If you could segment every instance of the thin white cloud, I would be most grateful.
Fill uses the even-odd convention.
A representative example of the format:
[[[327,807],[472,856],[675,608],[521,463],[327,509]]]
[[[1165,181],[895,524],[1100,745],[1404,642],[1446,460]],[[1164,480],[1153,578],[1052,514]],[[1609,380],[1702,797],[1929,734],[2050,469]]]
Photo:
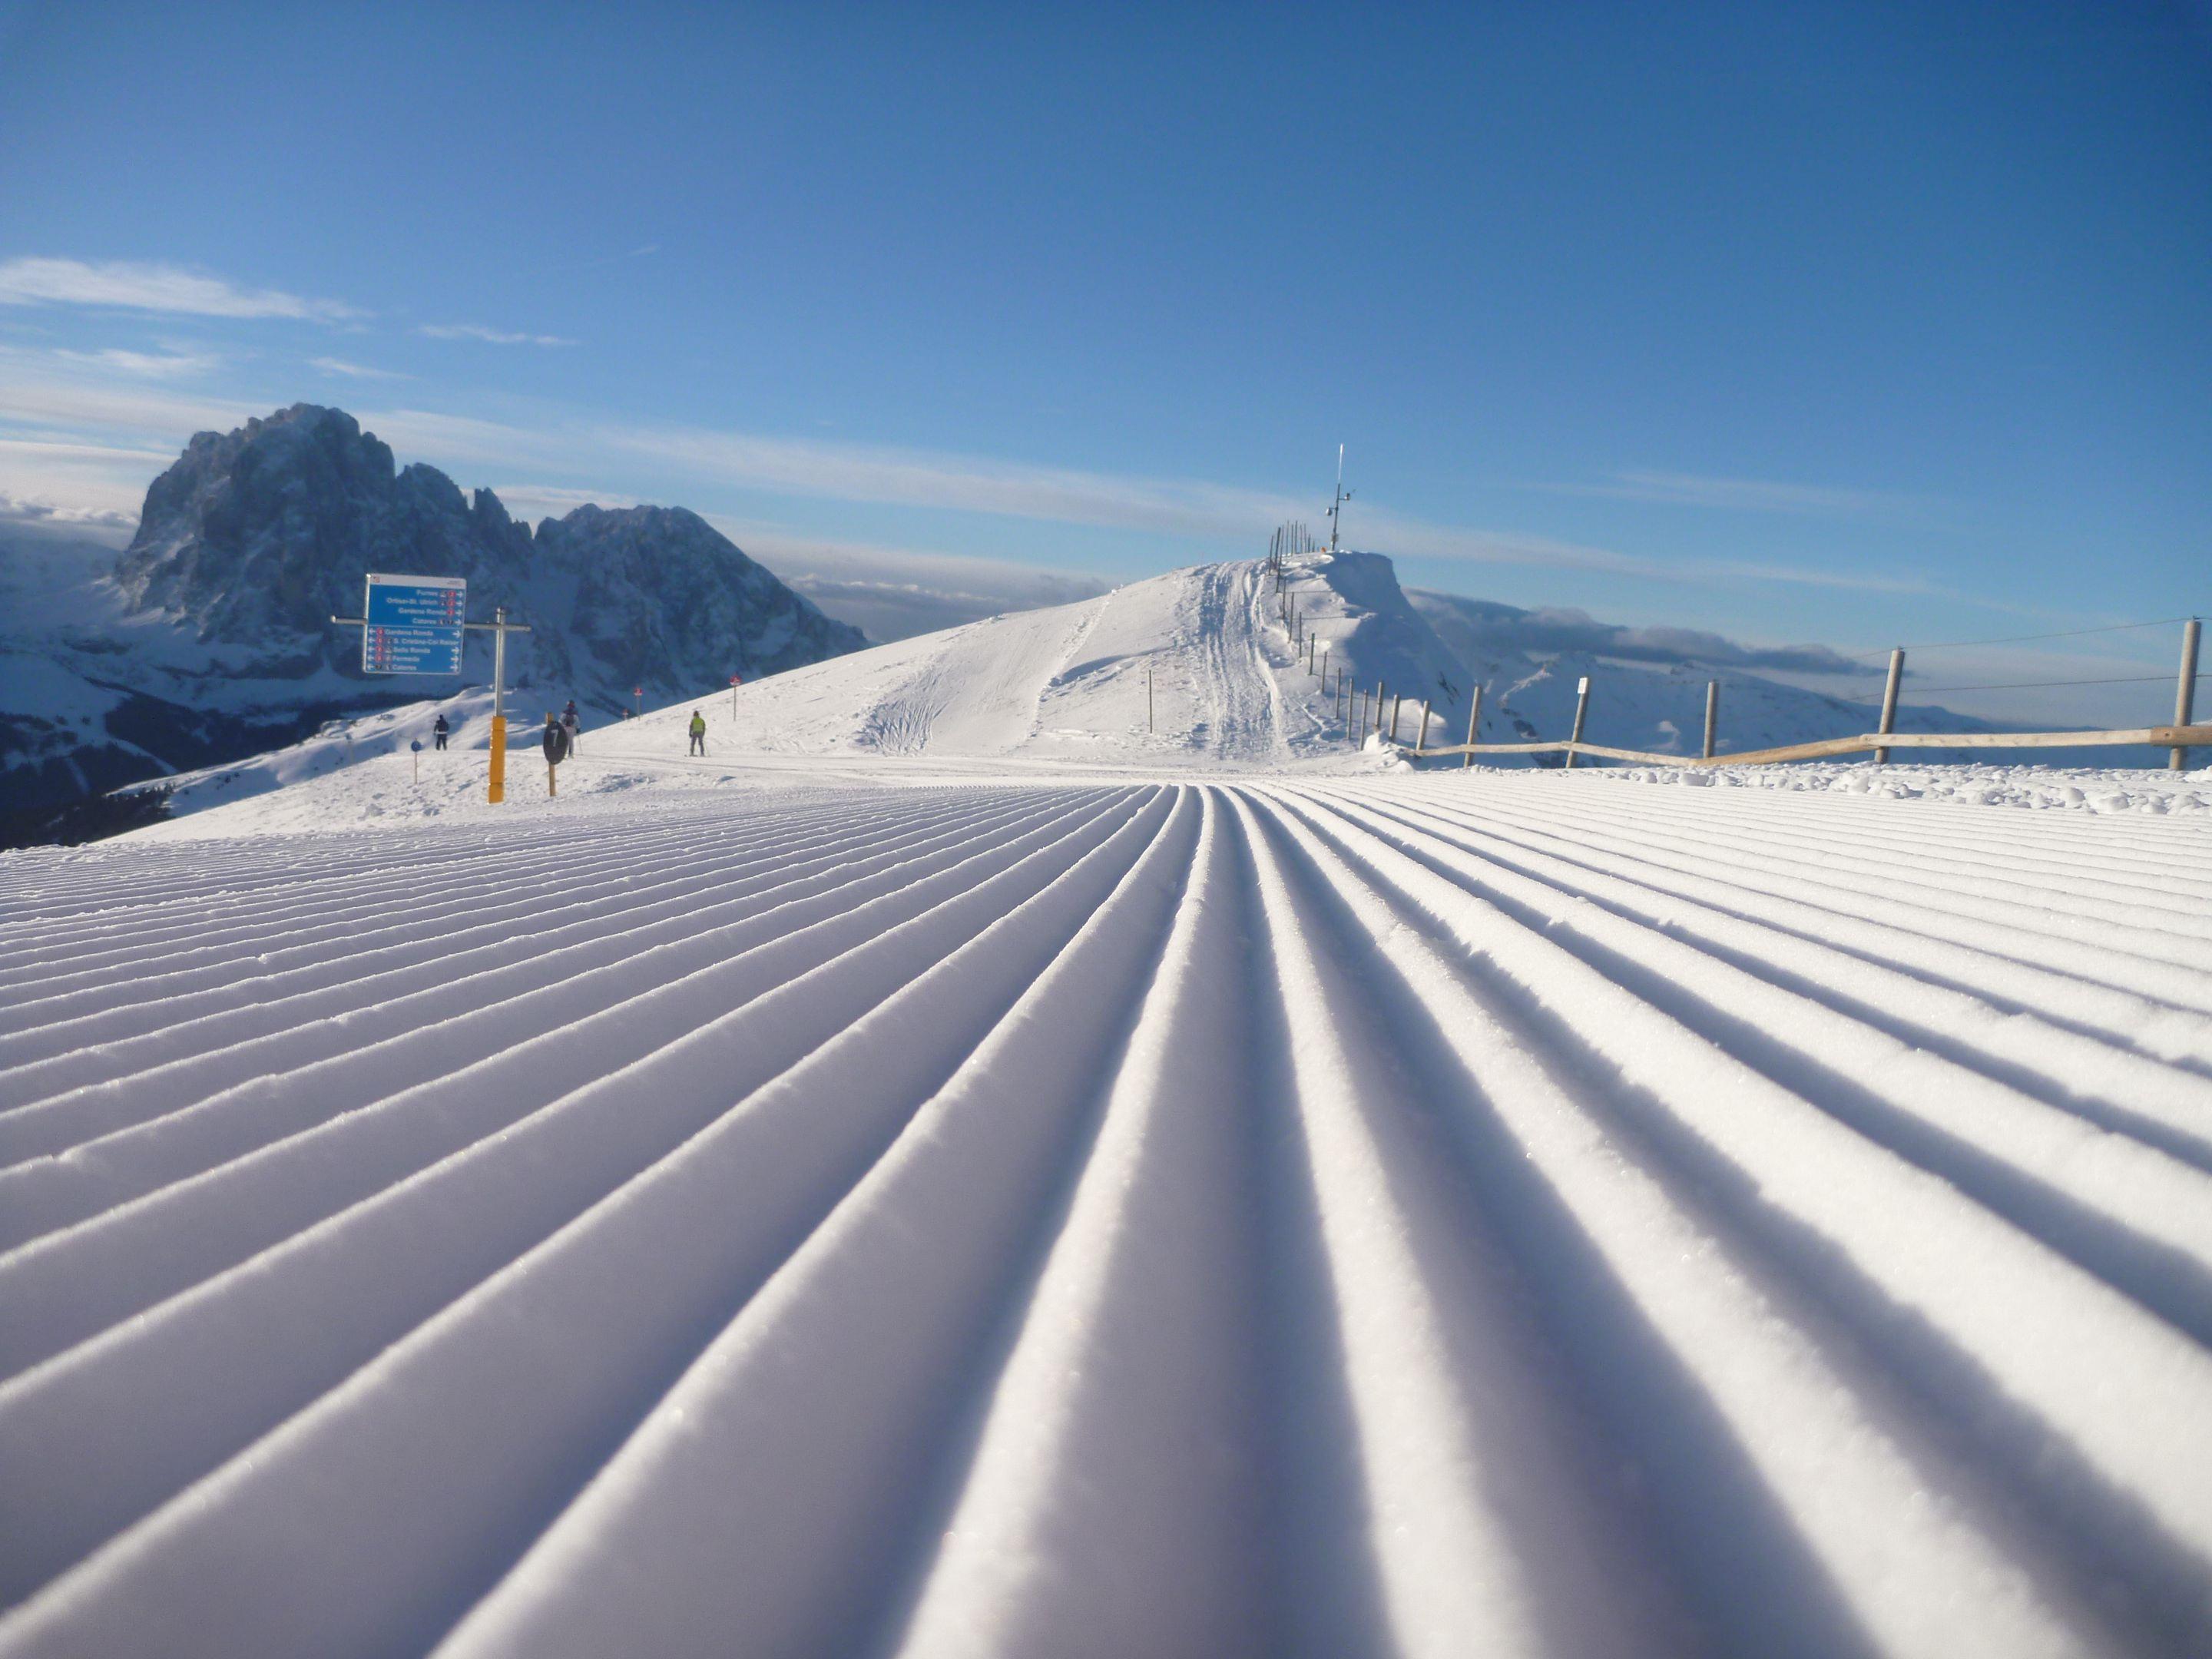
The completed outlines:
[[[224,360],[217,355],[203,351],[172,350],[161,353],[143,353],[118,348],[89,352],[58,349],[52,355],[60,362],[97,369],[110,370],[127,375],[155,379],[174,378],[211,372],[222,367]]]
[[[424,337],[445,340],[466,339],[502,345],[529,344],[547,347],[564,347],[577,344],[575,340],[556,336],[503,331],[477,324],[422,325],[415,331]]]
[[[281,290],[242,289],[219,276],[167,264],[125,261],[89,262],[70,259],[27,257],[0,263],[0,304],[101,307],[232,319],[289,319],[324,322],[353,319],[367,314],[339,301],[307,298]]]
[[[200,430],[230,428],[252,416],[269,413],[269,405],[178,395],[135,385],[38,377],[16,373],[0,378],[0,419],[106,434],[123,432],[178,442]]]
[[[1094,575],[999,560],[872,544],[826,540],[794,533],[781,526],[709,515],[709,520],[751,556],[833,617],[857,625],[878,643],[961,625],[991,616],[1074,602],[1106,592],[1111,584]]]
[[[1730,477],[1717,477],[1646,469],[1629,469],[1613,474],[1610,479],[1595,483],[1526,484],[1520,487],[1552,493],[1738,511],[1840,516],[1893,513],[1919,505],[1912,496],[1891,492]]]
[[[691,428],[596,428],[591,441],[734,483],[811,496],[923,507],[1160,532],[1209,536],[1265,537],[1274,524],[1306,506],[1294,498],[1203,482],[1152,479],[1014,463],[935,452],[758,435]]]
[[[388,441],[410,433],[417,447],[546,470],[565,465],[603,465],[606,451],[625,452],[711,482],[803,496],[915,507],[1261,544],[1273,526],[1288,518],[1317,516],[1301,499],[1200,481],[1165,480],[1024,465],[934,452],[750,434],[696,428],[598,428],[531,431],[461,417],[403,410],[378,419]],[[1352,544],[1403,557],[1588,571],[1669,582],[1765,581],[1863,592],[1930,592],[1918,578],[1731,561],[1663,561],[1535,536],[1453,526],[1370,510],[1356,520]]]
[[[23,523],[57,527],[67,526],[107,530],[127,530],[137,526],[137,514],[122,509],[60,505],[44,496],[21,495],[0,487],[0,522]]]
[[[0,438],[0,456],[9,456],[58,465],[88,463],[115,465],[154,463],[164,466],[176,457],[162,450],[118,446],[86,444],[46,438]]]
[[[659,474],[677,474],[708,489],[719,485],[805,498],[862,501],[1200,538],[1227,546],[1262,547],[1271,528],[1288,518],[1318,518],[1310,500],[1206,482],[1098,473],[928,451],[753,434],[701,428],[563,425],[534,428],[407,408],[359,413],[363,425],[395,447],[450,469],[461,465],[553,476],[588,477],[605,471],[609,453],[633,455]],[[1351,544],[1401,557],[1599,573],[1671,583],[1772,582],[1850,591],[1923,593],[1936,591],[1914,577],[1733,561],[1665,561],[1535,536],[1445,525],[1367,509],[1348,519]],[[191,403],[101,386],[33,382],[0,385],[0,417],[71,427],[118,426],[136,433],[179,433],[235,425],[264,408]]]
[[[790,530],[787,526],[716,514],[705,514],[708,520],[744,550],[783,574],[897,588],[924,588],[974,596],[993,595],[1018,601],[999,608],[1023,608],[1086,597],[1105,591],[1111,584],[1091,574],[1011,561],[880,544],[827,539]]]
[[[59,437],[17,435],[0,437],[0,494],[9,504],[1,515],[12,523],[103,532],[127,532],[135,524],[149,481],[175,459],[175,451],[117,444],[90,443]]]
[[[330,356],[319,356],[309,360],[310,366],[325,373],[349,378],[385,380],[404,380],[414,378],[404,373],[370,367]]]
[[[636,498],[617,493],[578,489],[526,484],[493,485],[493,491],[517,520],[533,520],[562,516],[582,506],[593,505],[611,510],[623,509],[641,505]]]

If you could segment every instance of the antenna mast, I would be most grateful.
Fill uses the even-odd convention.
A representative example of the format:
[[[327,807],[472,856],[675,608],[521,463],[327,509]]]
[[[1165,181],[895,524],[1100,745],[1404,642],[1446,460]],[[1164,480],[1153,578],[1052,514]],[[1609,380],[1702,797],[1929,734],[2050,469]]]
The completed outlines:
[[[1329,514],[1332,527],[1329,550],[1333,557],[1337,553],[1339,543],[1339,526],[1341,507],[1350,498],[1352,492],[1346,490],[1343,486],[1344,446],[1340,442],[1335,495]]]

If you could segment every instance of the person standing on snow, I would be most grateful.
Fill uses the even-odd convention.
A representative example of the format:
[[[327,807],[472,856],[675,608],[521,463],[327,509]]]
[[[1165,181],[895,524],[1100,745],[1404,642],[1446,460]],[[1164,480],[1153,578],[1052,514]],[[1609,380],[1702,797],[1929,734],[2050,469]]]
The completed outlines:
[[[578,711],[574,702],[572,698],[567,704],[561,722],[567,737],[568,753],[577,753],[580,729]]]
[[[704,744],[707,725],[701,712],[695,708],[689,725],[689,730],[690,744],[690,753],[704,757],[706,752]]]
[[[447,717],[441,713],[437,716],[433,726],[434,747],[435,750],[443,751],[447,748],[450,728]]]

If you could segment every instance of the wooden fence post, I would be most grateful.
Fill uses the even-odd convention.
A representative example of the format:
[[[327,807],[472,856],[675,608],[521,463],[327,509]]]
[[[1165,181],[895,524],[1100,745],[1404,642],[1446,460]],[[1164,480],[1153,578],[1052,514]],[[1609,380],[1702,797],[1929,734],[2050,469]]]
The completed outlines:
[[[1425,752],[1426,731],[1430,718],[1431,707],[1429,699],[1425,697],[1422,702],[1416,741],[1416,753]]]
[[[1889,735],[1893,731],[1905,653],[1902,647],[1892,650],[1878,730],[1880,735]],[[1891,751],[1888,748],[1878,748],[1875,752],[1875,764],[1886,764],[1889,762]]]
[[[2195,684],[2198,671],[2200,622],[2193,617],[2185,623],[2174,721],[2178,727],[2191,724]],[[2178,745],[2170,750],[2170,769],[2178,773],[2185,769],[2187,752],[2185,747]]]
[[[1717,723],[1719,689],[1717,681],[1708,681],[1705,703],[1702,757],[1709,761],[1714,757],[1717,732]]]
[[[1479,684],[1474,686],[1466,740],[1471,750],[1462,756],[1462,770],[1470,768],[1473,763],[1472,746],[1479,742],[1479,724],[1482,697],[1482,688]]]
[[[1590,682],[1588,675],[1581,678],[1578,684],[1577,702],[1570,741],[1570,744],[1579,744],[1583,737]],[[1564,769],[1572,769],[1577,757],[1577,750],[1571,746],[1566,754]]]
[[[1382,710],[1383,703],[1388,696],[1387,684],[1378,680],[1373,709],[1373,733],[1379,738],[1382,732]]]
[[[1399,727],[1402,694],[1399,694],[1391,700],[1389,731],[1389,740],[1394,744],[1399,742]]]

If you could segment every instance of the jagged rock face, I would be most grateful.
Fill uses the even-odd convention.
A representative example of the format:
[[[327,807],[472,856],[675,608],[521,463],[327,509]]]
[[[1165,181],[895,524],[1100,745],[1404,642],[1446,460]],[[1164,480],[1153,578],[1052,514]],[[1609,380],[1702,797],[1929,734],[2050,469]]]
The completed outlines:
[[[679,695],[701,683],[696,674],[679,685],[667,679],[667,665],[679,663],[755,678],[861,648],[866,641],[857,629],[829,618],[693,514],[684,509],[642,507],[615,511],[588,506],[539,525],[536,544],[540,557],[579,574],[568,642],[625,684],[663,685]]]
[[[330,615],[358,612],[363,574],[374,568],[465,576],[496,596],[527,570],[532,538],[488,491],[478,491],[473,506],[446,475],[423,465],[397,471],[392,451],[343,411],[301,404],[226,434],[203,433],[149,489],[138,532],[118,565],[117,583],[135,610],[168,611],[190,623],[201,639],[278,649],[279,636],[305,635],[332,643],[334,666],[351,653],[327,625]]]
[[[467,496],[441,471],[420,464],[397,470],[391,449],[343,411],[301,404],[227,434],[201,434],[149,489],[139,532],[117,566],[117,586],[134,611],[163,612],[209,641],[249,648],[260,672],[289,672],[303,659],[358,677],[358,640],[328,623],[331,614],[359,614],[363,578],[369,570],[466,577],[472,617],[486,620],[497,605],[533,630],[510,652],[509,679],[612,708],[641,685],[650,694],[693,695],[737,672],[750,678],[863,647],[860,632],[829,618],[693,514],[678,508],[580,509],[532,530],[515,523],[489,489]],[[471,640],[470,678],[486,677],[489,647]]]

